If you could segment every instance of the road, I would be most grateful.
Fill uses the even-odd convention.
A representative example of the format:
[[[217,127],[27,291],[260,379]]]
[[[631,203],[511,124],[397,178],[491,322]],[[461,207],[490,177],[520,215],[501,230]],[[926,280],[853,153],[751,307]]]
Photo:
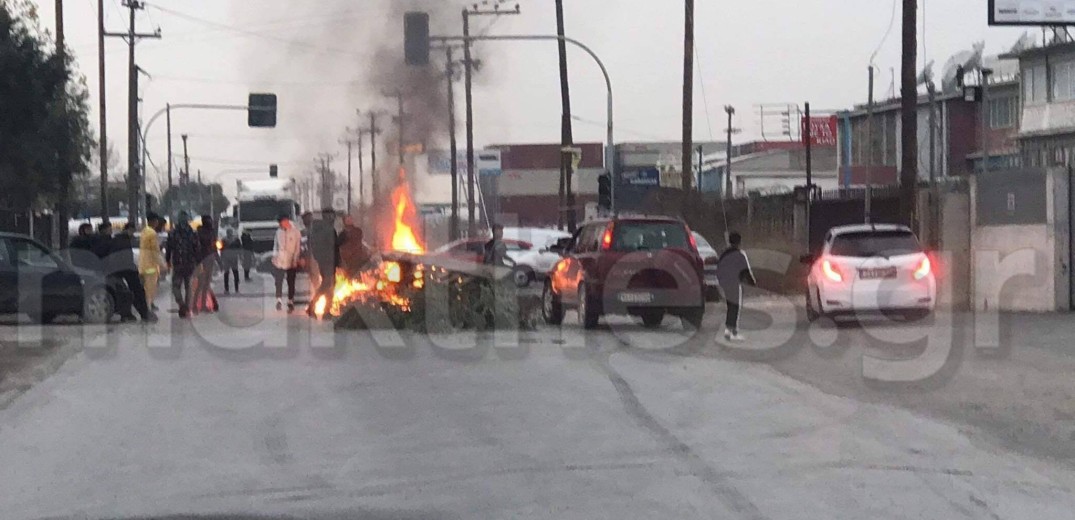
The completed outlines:
[[[585,335],[573,324],[514,335],[421,336],[352,332],[333,334],[329,326],[276,312],[257,297],[223,298],[224,313],[184,322],[167,317],[159,325],[114,327],[108,334],[86,334],[82,352],[0,412],[0,507],[4,519],[68,518],[151,518],[180,513],[386,519],[433,518],[970,518],[1068,519],[1075,508],[1075,475],[1068,466],[1011,452],[969,437],[956,425],[896,407],[827,394],[762,364],[715,355],[709,342],[668,351],[681,333],[674,322],[655,333],[625,322]]]

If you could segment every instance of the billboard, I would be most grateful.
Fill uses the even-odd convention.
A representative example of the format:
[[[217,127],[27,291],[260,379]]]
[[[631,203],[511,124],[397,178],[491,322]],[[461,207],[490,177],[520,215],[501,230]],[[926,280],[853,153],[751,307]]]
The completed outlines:
[[[1017,25],[1075,25],[1075,1],[1069,0],[988,0],[988,24],[994,26]]]
[[[620,184],[628,186],[643,186],[656,187],[660,185],[661,178],[660,171],[656,168],[648,168],[650,169],[632,170],[620,172]]]
[[[443,175],[450,174],[451,170],[451,166],[450,151],[444,150],[429,150],[427,155],[428,157],[428,170],[430,174]],[[457,167],[457,173],[467,174],[467,157],[465,152],[461,151],[457,151],[456,163]]]
[[[810,142],[811,146],[836,146],[837,142],[837,119],[835,115],[832,116],[816,117],[811,117],[808,122],[804,116],[801,121],[801,134],[805,140],[807,125],[810,124]]]
[[[495,149],[490,150],[483,150],[476,155],[476,168],[480,176],[485,177],[499,177],[502,173],[502,157],[501,150]]]

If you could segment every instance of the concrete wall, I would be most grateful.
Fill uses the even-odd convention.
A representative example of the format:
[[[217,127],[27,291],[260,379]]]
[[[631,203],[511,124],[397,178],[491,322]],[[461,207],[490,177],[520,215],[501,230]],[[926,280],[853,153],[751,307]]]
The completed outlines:
[[[1067,241],[1068,231],[1067,170],[1050,170],[1044,178],[1047,193],[1053,194],[1047,200],[1046,222],[1037,224],[979,225],[978,218],[979,184],[976,179],[971,179],[971,219],[972,223],[971,248],[972,303],[975,310],[1035,311],[1042,312],[1070,309],[1070,275],[1068,268],[1070,257]]]

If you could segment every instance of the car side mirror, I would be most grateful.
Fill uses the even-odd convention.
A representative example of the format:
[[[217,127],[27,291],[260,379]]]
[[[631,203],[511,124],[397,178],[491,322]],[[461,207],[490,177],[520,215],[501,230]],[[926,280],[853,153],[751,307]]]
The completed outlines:
[[[800,256],[800,263],[804,265],[811,265],[816,261],[816,256],[812,254],[807,254]]]

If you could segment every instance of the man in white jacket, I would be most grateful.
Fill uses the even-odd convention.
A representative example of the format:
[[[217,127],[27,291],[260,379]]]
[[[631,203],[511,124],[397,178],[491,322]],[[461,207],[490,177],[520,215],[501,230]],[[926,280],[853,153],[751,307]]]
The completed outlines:
[[[286,279],[288,288],[288,299],[287,304],[289,313],[294,311],[295,283],[301,252],[301,233],[293,224],[288,216],[280,216],[279,221],[279,228],[275,235],[272,260],[277,302],[275,307],[280,311],[283,307],[282,291],[284,279]]]

